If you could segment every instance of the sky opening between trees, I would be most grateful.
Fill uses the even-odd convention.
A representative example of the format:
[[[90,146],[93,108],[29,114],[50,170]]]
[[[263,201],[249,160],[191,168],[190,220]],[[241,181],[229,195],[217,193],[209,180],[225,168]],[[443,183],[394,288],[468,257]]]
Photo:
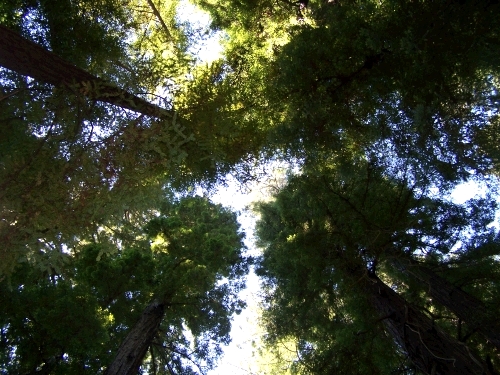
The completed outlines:
[[[223,346],[230,342],[231,318],[247,306],[241,295],[250,268],[260,277],[259,330],[251,372],[265,375],[284,374],[489,374],[500,374],[500,241],[496,220],[500,155],[499,141],[500,5],[497,1],[195,0],[193,4],[211,15],[210,27],[203,27],[178,16],[179,1],[135,0],[9,0],[0,2],[0,374],[140,374],[200,375],[216,368]],[[234,211],[210,199],[228,180],[236,180],[242,189],[266,185],[267,196],[250,207],[257,220],[255,233],[243,233]],[[195,53],[200,41],[221,34],[221,58],[201,63]],[[463,183],[483,187],[474,198],[458,203],[448,197]],[[249,252],[242,240],[254,235],[259,252]],[[288,165],[280,174],[272,171],[275,165]]]

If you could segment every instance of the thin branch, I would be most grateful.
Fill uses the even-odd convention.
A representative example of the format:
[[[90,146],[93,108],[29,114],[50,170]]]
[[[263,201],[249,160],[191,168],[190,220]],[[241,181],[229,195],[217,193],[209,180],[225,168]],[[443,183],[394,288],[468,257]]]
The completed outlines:
[[[361,211],[357,208],[355,204],[352,203],[350,199],[347,198],[333,188],[324,176],[323,175],[323,180],[327,189],[341,200],[347,204],[354,212],[358,214],[362,220],[364,222],[369,226],[374,226],[379,229],[383,229],[375,223],[371,223]]]
[[[440,319],[455,320],[456,318],[452,316],[448,316],[439,314],[435,314],[433,313],[428,309],[424,307],[422,307],[421,310],[428,314],[431,317],[432,321],[438,320]]]
[[[438,359],[446,361],[451,361],[453,362],[453,366],[455,366],[456,358],[447,358],[441,357],[437,355],[430,350],[425,343],[422,338],[419,330],[417,330],[413,329],[409,323],[405,323],[405,326],[418,335],[420,340],[422,344],[427,350],[431,355]]]
[[[24,90],[25,89],[22,88],[14,90],[7,94],[0,96],[0,101],[2,101],[10,97],[15,95],[20,92]]]
[[[175,375],[175,374],[168,361],[165,362],[167,363],[165,363],[167,367],[169,372],[171,375]]]
[[[474,329],[472,330],[461,338],[460,342],[465,343],[473,334],[477,332],[477,329]]]
[[[197,352],[195,349],[192,353],[186,354],[188,353],[183,353],[181,349],[177,350],[173,343],[169,343],[170,345],[165,347],[171,352],[179,355],[183,358],[189,361],[195,366],[196,366],[201,373],[203,373],[203,371],[198,363],[191,358],[191,355]]]
[[[457,327],[457,337],[458,341],[462,341],[462,321],[459,317]]]
[[[157,18],[162,26],[169,40],[170,41],[174,40],[173,39],[171,34],[167,26],[158,10],[154,4],[152,0],[147,0],[148,3],[152,10],[154,14]]]

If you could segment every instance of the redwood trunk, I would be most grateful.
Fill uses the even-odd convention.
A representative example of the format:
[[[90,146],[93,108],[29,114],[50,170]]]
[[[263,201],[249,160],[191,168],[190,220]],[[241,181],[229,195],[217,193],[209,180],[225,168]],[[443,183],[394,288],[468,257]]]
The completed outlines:
[[[474,358],[465,345],[452,339],[434,325],[430,319],[418,310],[410,305],[393,290],[386,285],[376,276],[368,278],[363,278],[363,287],[368,294],[371,303],[379,315],[385,318],[383,322],[387,331],[393,338],[398,346],[407,353],[414,365],[424,374],[443,375],[484,374],[485,367],[478,359]]]
[[[0,65],[19,74],[31,77],[36,80],[58,86],[70,86],[75,88],[82,94],[92,99],[108,103],[149,116],[159,117],[172,116],[172,112],[150,103],[95,76],[63,59],[5,27],[0,24]]]
[[[487,308],[481,301],[453,285],[445,279],[437,274],[427,267],[418,264],[414,262],[404,262],[400,259],[395,259],[391,261],[398,269],[407,274],[428,285],[428,292],[435,302],[437,302],[452,311],[456,316],[467,324],[472,329],[482,334],[486,339],[500,350],[500,321],[496,318],[491,316]]]
[[[153,300],[146,308],[143,312],[139,320],[127,335],[123,341],[112,363],[107,370],[106,375],[137,375],[140,366],[159,328],[159,326],[164,316],[164,305]]]

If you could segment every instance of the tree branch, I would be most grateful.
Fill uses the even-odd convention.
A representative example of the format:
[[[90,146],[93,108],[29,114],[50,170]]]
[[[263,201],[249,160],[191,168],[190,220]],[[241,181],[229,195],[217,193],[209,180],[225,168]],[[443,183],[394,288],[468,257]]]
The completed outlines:
[[[157,19],[158,19],[164,30],[170,42],[171,41],[174,40],[173,39],[171,34],[167,26],[158,10],[154,4],[152,0],[147,0],[148,3]]]
[[[74,65],[70,62],[61,58],[52,52],[47,50],[35,43],[24,38],[12,30],[0,25],[0,65],[19,74],[31,77],[36,80],[57,86],[62,86],[72,89],[76,94],[85,96],[92,100],[109,103],[132,111],[159,118],[171,118],[175,115],[172,111],[162,108],[143,99]]]

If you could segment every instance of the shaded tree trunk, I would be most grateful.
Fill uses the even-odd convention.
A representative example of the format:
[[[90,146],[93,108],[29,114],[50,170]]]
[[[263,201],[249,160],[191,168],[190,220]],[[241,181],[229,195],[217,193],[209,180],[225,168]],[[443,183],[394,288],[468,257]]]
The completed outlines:
[[[371,277],[362,277],[363,288],[367,293],[372,306],[383,319],[386,330],[393,338],[398,346],[406,353],[417,368],[425,374],[432,375],[445,375],[483,374],[487,373],[486,366],[473,356],[465,345],[452,339],[434,325],[430,319],[417,309],[410,305],[400,296],[373,274]]]
[[[149,116],[160,117],[171,117],[173,112],[157,106],[93,75],[63,59],[5,27],[0,24],[0,65],[19,74],[31,77],[36,80],[58,86],[71,86],[84,95],[94,100],[108,103]]]
[[[437,302],[447,308],[468,325],[473,330],[481,333],[486,339],[500,350],[500,322],[497,317],[493,317],[486,306],[479,300],[455,286],[439,275],[427,267],[421,265],[411,260],[404,260],[399,258],[395,258],[390,261],[397,269],[410,276],[428,285],[428,292],[435,302]]]
[[[132,328],[121,344],[113,361],[106,371],[106,375],[136,375],[149,347],[158,331],[161,322],[164,316],[164,304],[154,301],[146,307],[137,323]]]

